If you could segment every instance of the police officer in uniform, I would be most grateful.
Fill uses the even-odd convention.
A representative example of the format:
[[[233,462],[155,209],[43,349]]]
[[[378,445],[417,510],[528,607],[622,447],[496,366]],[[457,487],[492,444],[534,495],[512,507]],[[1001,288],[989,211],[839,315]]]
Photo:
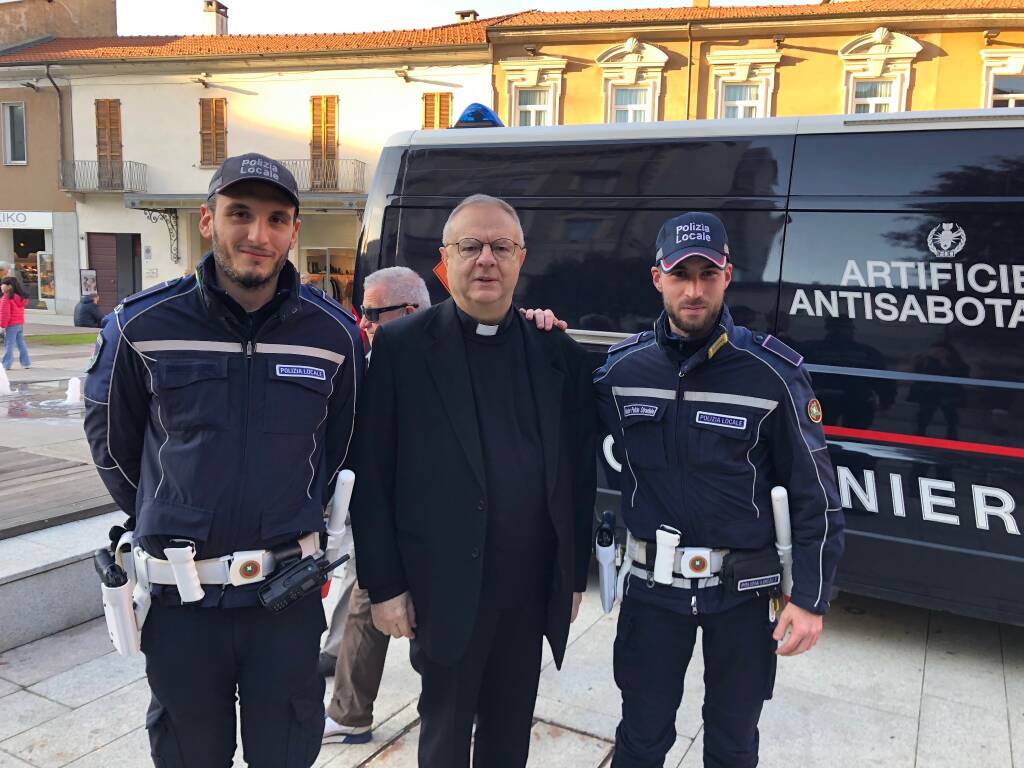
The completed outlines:
[[[601,418],[622,463],[622,513],[629,532],[624,590],[614,650],[614,672],[623,703],[613,762],[615,768],[660,767],[675,738],[674,719],[683,693],[684,676],[700,627],[705,661],[704,765],[710,768],[744,768],[758,764],[758,721],[763,702],[772,696],[777,655],[795,655],[810,649],[819,638],[842,545],[843,519],[821,425],[821,411],[800,355],[774,337],[735,325],[723,298],[732,274],[725,228],[719,219],[707,213],[687,213],[664,222],[659,234],[652,282],[663,298],[664,310],[652,329],[615,344],[594,376]],[[794,560],[792,598],[783,611],[769,593],[780,580],[770,492],[777,484],[789,489]]]
[[[364,359],[358,328],[351,315],[316,288],[300,285],[299,274],[286,258],[300,229],[298,188],[292,174],[281,164],[260,154],[229,157],[211,179],[207,204],[201,208],[200,229],[214,244],[193,275],[167,282],[124,300],[106,321],[86,383],[86,430],[96,465],[113,498],[127,514],[150,586],[153,601],[141,631],[152,698],[147,720],[154,762],[168,768],[230,766],[236,746],[235,701],[238,697],[245,760],[249,766],[269,768],[307,767],[318,755],[324,720],[324,681],[317,671],[319,639],[326,625],[318,590],[306,595],[279,614],[260,606],[256,590],[296,558],[317,552],[336,475],[346,462]]]

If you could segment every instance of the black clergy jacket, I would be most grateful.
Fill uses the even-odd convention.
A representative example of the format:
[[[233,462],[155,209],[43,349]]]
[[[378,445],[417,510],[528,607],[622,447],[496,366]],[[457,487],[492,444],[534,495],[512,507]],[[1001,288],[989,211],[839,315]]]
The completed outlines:
[[[463,333],[453,299],[385,325],[375,333],[371,364],[359,398],[353,450],[356,478],[351,510],[359,583],[376,603],[410,590],[416,614],[416,636],[430,659],[440,664],[458,663],[468,646],[479,607],[488,518],[488,499],[481,444]],[[542,445],[547,505],[556,539],[546,611],[545,634],[560,667],[566,646],[573,591],[585,591],[590,554],[596,478],[596,423],[590,364],[586,351],[562,331],[542,332],[516,312],[514,321],[522,325],[527,363]]]

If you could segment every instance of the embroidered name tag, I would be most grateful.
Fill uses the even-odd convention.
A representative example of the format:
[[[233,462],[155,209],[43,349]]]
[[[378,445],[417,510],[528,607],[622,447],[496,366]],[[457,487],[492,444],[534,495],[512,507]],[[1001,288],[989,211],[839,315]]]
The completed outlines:
[[[705,424],[741,430],[746,429],[747,425],[747,419],[742,417],[703,411],[698,411],[696,417],[696,423],[701,424]]]
[[[781,582],[781,574],[775,574],[769,576],[759,577],[739,580],[737,583],[737,591],[749,591],[779,585]]]
[[[635,403],[637,404],[627,404],[623,406],[623,417],[630,417],[637,416],[652,417],[657,416],[658,410],[658,406],[652,405]]]
[[[326,379],[326,375],[324,369],[315,367],[305,366],[283,365],[276,365],[276,374],[280,377],[292,377],[318,379],[322,381]]]

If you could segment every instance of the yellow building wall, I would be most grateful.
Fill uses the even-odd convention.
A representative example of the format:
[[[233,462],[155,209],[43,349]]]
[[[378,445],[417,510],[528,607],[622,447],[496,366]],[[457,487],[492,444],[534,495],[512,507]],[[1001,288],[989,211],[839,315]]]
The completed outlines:
[[[844,109],[844,69],[838,51],[851,40],[873,31],[879,24],[866,22],[862,30],[831,34],[796,34],[787,30],[781,50],[770,114],[775,117],[842,113]],[[984,27],[973,29],[936,31],[903,31],[923,46],[913,65],[906,105],[911,111],[982,108]],[[775,49],[774,30],[767,30],[763,36],[747,36],[740,39],[693,40],[693,65],[689,72],[692,89],[687,88],[687,41],[682,30],[678,39],[639,38],[669,55],[663,71],[660,97],[655,116],[657,120],[710,119],[716,116],[713,78],[708,58],[709,53],[750,49]],[[629,33],[597,42],[544,44],[538,36],[537,55],[567,59],[556,120],[559,125],[606,122],[602,71],[596,62],[601,53],[625,40]],[[508,82],[499,62],[507,58],[524,58],[523,44],[496,44],[494,72],[495,102],[500,118],[511,126]],[[1024,30],[1002,30],[990,50],[1002,48],[1024,48]],[[890,26],[892,32],[900,32],[896,25]],[[688,89],[690,105],[687,113]]]

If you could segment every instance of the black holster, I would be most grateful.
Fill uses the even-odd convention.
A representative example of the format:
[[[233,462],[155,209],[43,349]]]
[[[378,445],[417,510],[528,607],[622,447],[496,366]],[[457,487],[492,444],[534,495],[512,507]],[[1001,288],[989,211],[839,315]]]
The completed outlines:
[[[779,587],[781,582],[782,566],[777,550],[772,546],[761,550],[732,550],[724,557],[720,578],[723,585],[730,591],[737,594],[758,591],[770,591]]]

